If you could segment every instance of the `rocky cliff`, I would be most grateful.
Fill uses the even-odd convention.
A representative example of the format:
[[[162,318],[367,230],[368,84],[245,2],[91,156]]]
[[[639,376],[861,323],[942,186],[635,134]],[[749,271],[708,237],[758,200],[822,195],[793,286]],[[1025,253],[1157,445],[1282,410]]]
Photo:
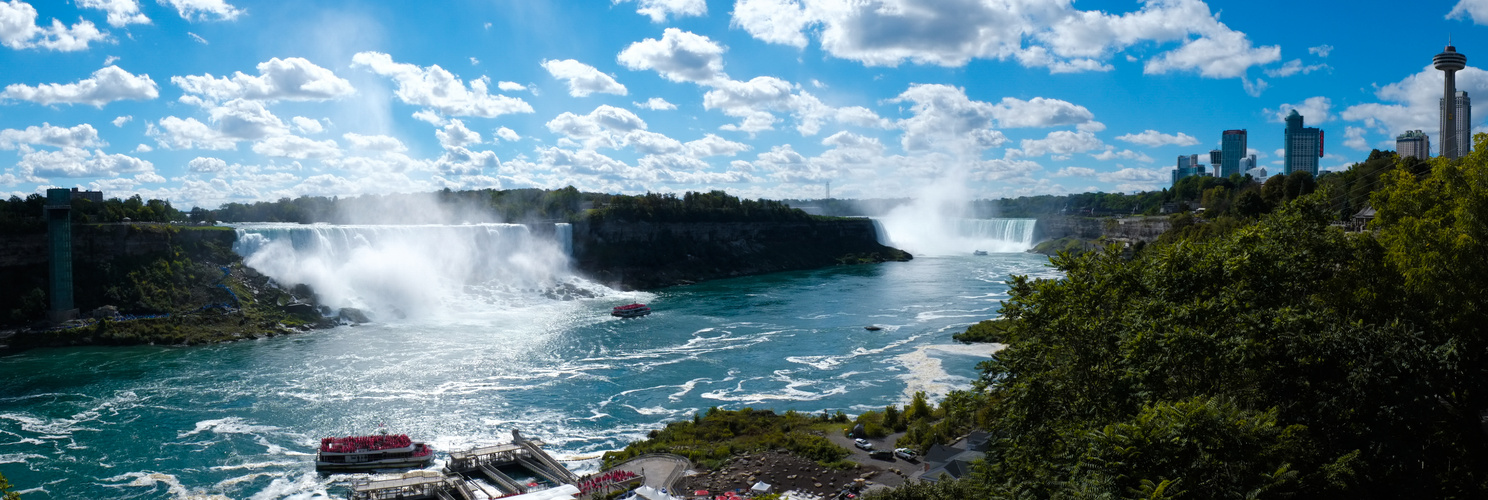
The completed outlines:
[[[1168,217],[1142,217],[1102,218],[1054,216],[1039,218],[1036,227],[1035,241],[1040,241],[1064,238],[1074,238],[1086,240],[1097,240],[1097,239],[1152,242],[1171,227]]]
[[[648,289],[712,279],[867,262],[902,261],[912,258],[908,253],[878,243],[876,228],[872,220],[843,218],[785,222],[678,222],[666,223],[609,221],[576,223],[573,228],[573,256],[578,270],[604,283],[626,289]]]

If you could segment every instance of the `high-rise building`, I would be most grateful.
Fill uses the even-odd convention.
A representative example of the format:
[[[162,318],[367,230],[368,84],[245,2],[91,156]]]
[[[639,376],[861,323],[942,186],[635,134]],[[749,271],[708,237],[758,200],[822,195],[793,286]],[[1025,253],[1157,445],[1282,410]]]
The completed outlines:
[[[1458,148],[1458,157],[1464,156],[1470,152],[1472,144],[1471,131],[1471,109],[1470,100],[1466,91],[1455,91],[1454,104],[1455,102],[1454,127],[1455,133],[1453,138]],[[1445,99],[1439,99],[1439,105],[1445,110]],[[1441,133],[1447,134],[1444,128]]]
[[[1240,160],[1240,169],[1242,173],[1247,172],[1255,168],[1256,168],[1256,155],[1252,154],[1245,157]]]
[[[1324,154],[1324,134],[1320,129],[1311,127],[1304,127],[1304,118],[1294,108],[1286,118],[1286,128],[1284,134],[1285,155],[1284,162],[1284,174],[1288,175],[1300,171],[1305,171],[1314,176],[1318,175],[1319,160]]]
[[[1441,117],[1440,124],[1441,156],[1451,159],[1460,158],[1470,147],[1470,143],[1465,145],[1457,139],[1458,121],[1467,122],[1466,116],[1457,116],[1460,108],[1456,102],[1457,94],[1455,86],[1455,72],[1465,68],[1466,56],[1457,52],[1449,42],[1444,51],[1433,57],[1434,68],[1444,72],[1444,82],[1443,97],[1441,101]]]
[[[1430,158],[1430,150],[1429,137],[1420,130],[1411,130],[1397,136],[1397,152],[1400,157],[1413,157],[1424,160]]]
[[[1215,162],[1222,177],[1227,177],[1233,174],[1243,173],[1247,169],[1240,165],[1246,154],[1248,146],[1247,141],[1247,131],[1243,129],[1236,130],[1225,130],[1222,135],[1221,156],[1219,161]]]
[[[1205,165],[1198,163],[1199,155],[1183,155],[1177,157],[1176,167],[1172,174],[1172,184],[1175,185],[1180,179],[1191,176],[1207,176]]]
[[[1210,164],[1213,168],[1215,175],[1220,175],[1221,171],[1220,167],[1221,167],[1222,154],[1221,150],[1216,149],[1210,151],[1209,156]]]

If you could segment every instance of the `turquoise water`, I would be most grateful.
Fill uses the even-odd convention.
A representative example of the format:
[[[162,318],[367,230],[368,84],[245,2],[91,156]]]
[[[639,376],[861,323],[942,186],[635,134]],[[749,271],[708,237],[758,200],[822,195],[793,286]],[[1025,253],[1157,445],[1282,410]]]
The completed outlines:
[[[651,293],[600,291],[600,297],[567,301],[521,296],[520,290],[374,324],[212,346],[41,349],[0,359],[0,470],[28,500],[74,498],[321,498],[338,495],[346,475],[320,476],[313,472],[313,449],[323,436],[369,433],[381,426],[431,442],[440,451],[505,442],[514,428],[548,443],[548,449],[581,469],[596,466],[591,457],[620,447],[665,423],[714,406],[857,412],[905,401],[915,389],[938,394],[967,385],[990,347],[955,345],[949,335],[994,314],[1010,273],[1054,277],[1045,257],[1012,253],[987,256],[921,257],[910,262],[835,268],[715,281]],[[610,318],[609,308],[633,301],[649,302],[656,313],[634,321]]]

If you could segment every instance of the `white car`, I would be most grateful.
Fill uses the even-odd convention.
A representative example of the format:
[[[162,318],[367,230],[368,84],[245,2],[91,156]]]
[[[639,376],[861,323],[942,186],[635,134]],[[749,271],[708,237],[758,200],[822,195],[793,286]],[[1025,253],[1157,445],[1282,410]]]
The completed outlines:
[[[912,450],[905,448],[899,448],[894,451],[894,455],[905,460],[912,460],[917,458],[917,454]]]
[[[854,445],[858,448],[864,450],[873,450],[873,446],[870,442],[865,439],[858,438],[860,439],[855,439]]]

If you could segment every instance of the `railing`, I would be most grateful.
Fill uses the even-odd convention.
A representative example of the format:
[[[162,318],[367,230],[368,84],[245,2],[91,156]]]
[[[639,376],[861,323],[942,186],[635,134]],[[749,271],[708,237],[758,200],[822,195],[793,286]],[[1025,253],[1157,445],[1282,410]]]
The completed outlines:
[[[524,457],[518,457],[518,463],[526,467],[536,474],[551,482],[556,485],[571,484],[556,476],[545,467]]]
[[[521,485],[503,473],[487,464],[481,464],[477,467],[490,478],[495,483],[497,487],[503,489],[503,493],[526,493],[525,487]]]
[[[524,440],[520,444],[530,452],[531,457],[543,465],[549,468],[555,473],[562,477],[558,480],[554,480],[554,484],[571,484],[577,481],[577,476],[564,466],[558,463],[549,456],[541,448],[529,441]]]

